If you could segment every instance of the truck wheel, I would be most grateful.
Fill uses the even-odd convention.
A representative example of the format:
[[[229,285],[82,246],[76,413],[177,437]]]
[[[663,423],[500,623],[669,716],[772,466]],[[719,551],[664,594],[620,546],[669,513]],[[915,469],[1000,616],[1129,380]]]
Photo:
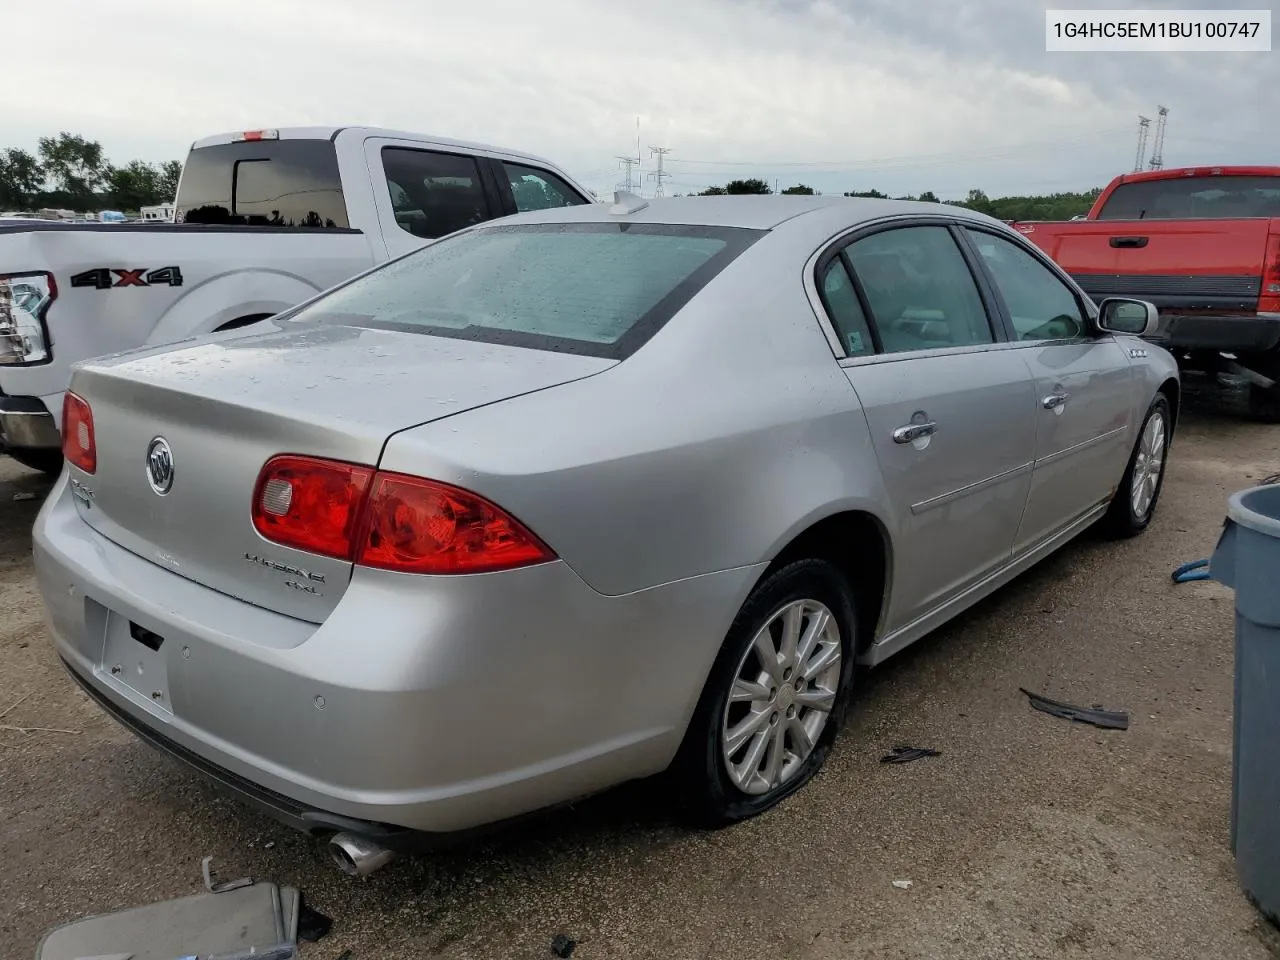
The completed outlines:
[[[1251,416],[1268,423],[1280,423],[1280,382],[1267,389],[1250,383],[1247,404],[1248,412]],[[1280,358],[1271,353],[1241,358],[1242,365],[1256,371],[1264,376],[1276,381],[1280,381]]]
[[[1250,415],[1268,423],[1280,423],[1280,383],[1270,388],[1264,388],[1252,383],[1249,388],[1248,403],[1248,411]]]
[[[60,474],[63,463],[63,457],[60,449],[25,449],[19,448],[6,451],[12,459],[23,465],[51,476],[55,477]]]

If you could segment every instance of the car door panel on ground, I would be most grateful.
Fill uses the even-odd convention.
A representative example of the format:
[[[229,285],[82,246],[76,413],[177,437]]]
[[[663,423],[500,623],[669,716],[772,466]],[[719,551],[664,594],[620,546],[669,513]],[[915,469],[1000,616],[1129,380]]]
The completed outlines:
[[[1010,323],[1015,345],[1013,352],[1025,360],[1036,390],[1036,449],[1026,510],[1013,547],[1016,554],[1028,550],[1110,498],[1122,475],[1130,452],[1132,372],[1124,348],[1111,336],[1091,333],[1085,308],[1075,292],[1036,256],[1011,240],[986,230],[964,228],[987,270]]]
[[[954,236],[946,225],[910,225],[881,230],[852,241],[839,256],[819,265],[818,288],[847,357],[841,364],[864,409],[895,516],[893,586],[885,630],[909,625],[1007,563],[1027,498],[1035,439],[1035,401],[1027,365],[1015,351],[996,348],[997,338],[977,283]]]

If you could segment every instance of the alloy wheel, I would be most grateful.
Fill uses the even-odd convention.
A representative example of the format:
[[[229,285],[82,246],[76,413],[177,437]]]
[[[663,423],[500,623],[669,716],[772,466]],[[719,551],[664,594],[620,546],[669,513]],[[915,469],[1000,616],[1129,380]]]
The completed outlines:
[[[721,749],[726,771],[734,784],[747,795],[767,794],[794,776],[813,752],[835,704],[841,676],[842,647],[838,622],[830,610],[817,600],[803,599],[788,603],[776,611],[759,630],[738,665],[722,722]]]

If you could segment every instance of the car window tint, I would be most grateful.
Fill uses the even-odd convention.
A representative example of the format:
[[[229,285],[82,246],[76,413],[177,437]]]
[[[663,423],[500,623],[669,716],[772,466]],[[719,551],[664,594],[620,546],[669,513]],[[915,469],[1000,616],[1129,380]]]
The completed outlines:
[[[704,284],[759,236],[758,230],[682,225],[585,222],[579,223],[493,224],[434,243],[340,287],[297,313],[293,318],[387,327],[436,336],[487,341],[602,356],[625,355],[635,340],[647,337]]]
[[[1086,326],[1079,302],[1068,286],[1033,256],[1007,239],[985,232],[969,230],[968,232],[995,281],[998,290],[1004,300],[1019,340],[1037,340],[1075,338],[1085,335]]]
[[[854,242],[846,250],[865,295],[885,353],[976,345],[995,341],[978,288],[957,244],[947,229],[939,226],[901,227],[881,231]]]
[[[831,320],[844,347],[850,357],[874,354],[874,343],[866,317],[842,258],[837,257],[832,260],[823,273],[821,287]]]
[[[488,220],[491,216],[475,158],[416,149],[386,147],[382,152],[383,166],[397,224],[408,233],[427,239],[436,239],[466,227]]]
[[[583,204],[589,202],[560,178],[550,172],[504,161],[502,165],[508,179],[517,211],[522,212]]]

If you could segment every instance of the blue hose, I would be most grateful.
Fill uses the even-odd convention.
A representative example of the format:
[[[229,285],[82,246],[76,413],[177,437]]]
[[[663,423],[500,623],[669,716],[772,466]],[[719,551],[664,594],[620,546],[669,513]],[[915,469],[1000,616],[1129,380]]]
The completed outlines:
[[[1183,583],[1193,581],[1201,581],[1213,579],[1209,570],[1210,560],[1206,558],[1185,563],[1177,567],[1170,576],[1174,583]]]

